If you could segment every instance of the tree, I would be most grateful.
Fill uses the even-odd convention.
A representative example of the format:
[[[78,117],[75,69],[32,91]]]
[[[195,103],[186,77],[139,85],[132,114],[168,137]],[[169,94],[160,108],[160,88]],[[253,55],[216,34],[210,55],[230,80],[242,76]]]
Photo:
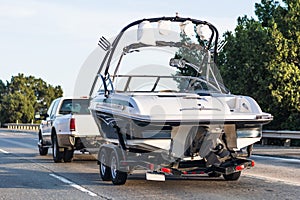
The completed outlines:
[[[272,60],[272,52],[274,48],[269,43],[270,34],[268,30],[264,29],[261,24],[253,19],[248,19],[246,16],[238,19],[238,24],[235,30],[235,34],[228,32],[224,34],[227,43],[220,55],[218,60],[222,77],[226,85],[233,94],[241,94],[251,96],[258,101],[259,104],[263,107],[265,111],[270,112],[273,108],[269,106],[272,99],[264,98],[267,96],[272,96],[267,84],[271,76],[267,68],[268,63]]]
[[[270,26],[272,33],[273,42],[276,47],[275,58],[269,63],[268,70],[272,73],[273,81],[269,84],[269,88],[272,90],[272,94],[277,100],[279,109],[282,113],[286,113],[286,115],[282,116],[283,120],[280,128],[293,129],[300,129],[300,57],[300,48],[299,50],[300,42],[300,2],[297,0],[285,0],[287,7],[279,7],[275,10],[274,19]]]
[[[253,19],[248,19],[247,16],[238,19],[238,25],[235,30],[235,33],[227,32],[224,37],[228,42],[220,56],[219,64],[221,65],[221,72],[227,85],[233,93],[238,93],[253,96],[265,111],[270,112],[274,115],[274,120],[270,125],[271,128],[280,129],[300,129],[300,73],[299,69],[300,53],[300,4],[299,0],[282,0],[285,5],[281,5],[277,2],[272,0],[262,0],[260,4],[255,5],[258,22]]]
[[[5,96],[4,95],[3,104],[3,116],[5,117],[4,122],[29,122],[34,119],[34,109],[29,98],[25,95],[19,92],[14,92],[16,93],[10,93]]]
[[[44,114],[46,113],[47,109],[52,101],[54,99],[63,95],[62,87],[58,86],[53,87],[52,85],[48,84],[40,78],[37,79],[31,76],[26,78],[29,80],[27,80],[31,86],[31,90],[33,90],[34,94],[34,95],[36,98],[36,103],[34,104],[34,108],[37,113]]]
[[[48,84],[41,79],[38,79],[32,76],[27,77],[22,74],[18,74],[17,76],[13,76],[6,86],[0,82],[0,90],[3,90],[1,102],[0,116],[0,120],[2,123],[13,122],[20,122],[26,123],[31,122],[34,118],[35,113],[44,114],[49,106],[52,100],[63,95],[61,87],[59,86],[54,87]]]
[[[262,0],[261,3],[261,4],[256,3],[255,6],[255,13],[257,16],[259,20],[259,21],[263,27],[269,27],[272,25],[275,15],[279,12],[276,12],[276,9],[278,9],[278,1],[268,0]]]
[[[0,128],[1,126],[1,120],[2,122],[1,117],[2,119],[1,115],[2,117],[2,110],[3,98],[5,94],[6,90],[6,87],[2,80],[0,80]]]

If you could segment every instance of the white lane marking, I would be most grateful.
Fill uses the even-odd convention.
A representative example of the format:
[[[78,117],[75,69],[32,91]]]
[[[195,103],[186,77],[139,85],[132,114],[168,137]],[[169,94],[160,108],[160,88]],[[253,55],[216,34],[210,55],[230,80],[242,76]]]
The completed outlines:
[[[48,174],[51,176],[65,183],[70,185],[72,187],[76,188],[78,190],[88,194],[88,195],[96,197],[94,196],[96,196],[98,195],[90,191],[75,183],[66,179],[66,178],[59,176],[58,176],[54,174]]]
[[[1,152],[5,154],[9,154],[10,153],[2,149],[0,149],[0,153]]]
[[[251,158],[259,158],[268,159],[272,160],[270,159],[277,160],[287,162],[291,162],[300,163],[300,159],[288,158],[277,157],[271,156],[254,155],[253,155],[252,154]]]
[[[247,174],[243,175],[251,178],[253,178],[258,179],[269,182],[274,183],[279,183],[295,186],[300,186],[300,183],[298,182],[289,181],[277,178],[271,177],[260,175],[252,175]]]

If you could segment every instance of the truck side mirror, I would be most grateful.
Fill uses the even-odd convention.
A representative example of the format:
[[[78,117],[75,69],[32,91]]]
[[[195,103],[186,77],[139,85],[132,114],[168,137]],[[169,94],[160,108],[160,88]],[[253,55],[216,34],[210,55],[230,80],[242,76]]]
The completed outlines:
[[[35,116],[35,120],[43,120],[47,118],[48,117],[50,116],[46,113],[44,114],[36,113]]]

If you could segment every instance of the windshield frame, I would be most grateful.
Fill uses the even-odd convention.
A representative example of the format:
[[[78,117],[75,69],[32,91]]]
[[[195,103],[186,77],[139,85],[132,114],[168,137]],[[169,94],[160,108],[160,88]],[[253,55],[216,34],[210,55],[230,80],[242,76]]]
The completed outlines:
[[[106,77],[109,73],[109,69],[117,46],[126,31],[130,28],[136,26],[145,21],[150,21],[148,22],[152,23],[158,22],[162,20],[167,20],[173,22],[180,22],[182,23],[188,21],[192,22],[195,26],[200,25],[206,25],[210,28],[211,34],[206,45],[206,50],[211,51],[213,60],[216,61],[217,57],[218,41],[219,34],[218,31],[215,26],[208,22],[191,18],[184,18],[177,16],[173,17],[169,17],[149,18],[141,19],[133,22],[124,27],[113,41],[109,48],[107,48],[107,52],[103,60],[102,61],[98,71],[98,75],[99,74],[104,70],[103,76]],[[98,76],[96,76],[93,83],[92,87],[90,91],[90,97],[93,92],[96,85]]]

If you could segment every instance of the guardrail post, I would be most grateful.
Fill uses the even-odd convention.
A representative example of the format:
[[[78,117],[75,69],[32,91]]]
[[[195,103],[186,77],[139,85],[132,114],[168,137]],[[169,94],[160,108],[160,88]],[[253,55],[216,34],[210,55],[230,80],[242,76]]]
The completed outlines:
[[[6,129],[15,130],[38,130],[39,128],[39,124],[21,124],[17,123],[19,124],[13,123],[7,123],[3,125],[5,126],[4,127],[8,128]]]
[[[291,139],[285,139],[284,144],[285,147],[290,147],[291,143]]]
[[[261,145],[263,146],[268,144],[268,138],[262,138],[261,141]]]

